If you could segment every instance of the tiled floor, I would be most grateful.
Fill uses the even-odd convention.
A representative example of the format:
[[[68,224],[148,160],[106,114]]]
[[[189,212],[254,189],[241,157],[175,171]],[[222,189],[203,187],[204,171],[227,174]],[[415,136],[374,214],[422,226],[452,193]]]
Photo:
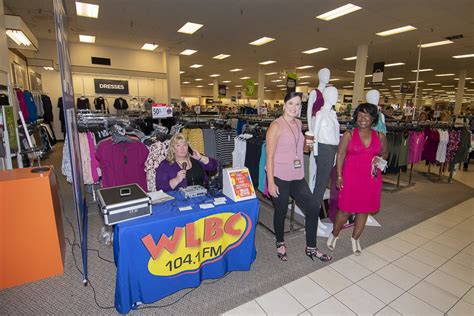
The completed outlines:
[[[363,250],[362,256],[350,256],[335,262],[302,278],[227,312],[223,315],[444,315],[474,315],[474,197],[426,221]]]

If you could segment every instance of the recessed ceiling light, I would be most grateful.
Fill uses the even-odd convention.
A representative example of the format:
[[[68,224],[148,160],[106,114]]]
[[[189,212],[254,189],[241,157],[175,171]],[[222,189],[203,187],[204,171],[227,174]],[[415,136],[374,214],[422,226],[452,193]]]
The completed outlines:
[[[320,47],[316,48],[315,48],[308,50],[304,51],[301,53],[308,54],[312,54],[327,50],[328,50],[328,48]]]
[[[98,18],[99,9],[99,5],[92,4],[79,2],[76,2],[76,12],[78,16],[88,17],[91,18]]]
[[[271,82],[280,82],[283,80],[279,79],[274,79],[276,80],[271,80]]]
[[[244,76],[246,77],[241,77],[240,79],[244,80],[249,79],[252,77]]]
[[[283,84],[279,84],[279,85],[276,86],[278,87],[285,87],[287,86]]]
[[[222,75],[219,74],[211,74],[210,77],[218,77]]]
[[[199,88],[200,88],[204,87],[201,85],[196,86]]]
[[[236,88],[244,87],[242,85],[235,85]]]
[[[419,72],[424,72],[433,71],[433,69],[419,69]],[[415,73],[418,71],[416,70],[412,70],[410,71]]]
[[[417,81],[415,80],[411,81],[408,82],[410,83],[416,83]],[[422,83],[425,81],[421,80],[419,80],[418,79],[418,83]]]
[[[357,59],[357,56],[353,56],[344,58],[342,59],[348,61],[355,60]]]
[[[199,68],[203,66],[203,65],[198,64],[194,64],[189,67],[191,68]]]
[[[297,69],[305,69],[312,68],[315,66],[309,65],[304,65],[306,66],[301,66],[295,68]]]
[[[95,36],[83,35],[79,35],[79,38],[80,42],[91,43],[95,43]]]
[[[210,86],[211,86],[215,85],[212,83],[207,84]]]
[[[393,85],[390,87],[394,87],[399,88],[401,86],[399,85]]]
[[[152,51],[155,50],[158,46],[159,45],[149,43],[145,43],[141,48],[141,49],[146,50]]]
[[[52,71],[54,70],[54,68],[49,66],[46,66],[42,68],[45,70]]]
[[[197,81],[202,81],[204,79],[200,78],[197,78],[193,80]]]
[[[445,45],[454,43],[453,41],[449,40],[445,40],[443,41],[433,42],[420,45],[417,47],[426,48],[437,46]]]
[[[416,30],[416,27],[410,26],[412,25],[408,25],[406,26],[405,26],[389,30],[377,33],[376,34],[376,35],[383,36],[388,36],[405,32]]]
[[[307,85],[310,83],[308,82],[301,82],[297,84],[301,85]]]
[[[455,86],[453,85],[442,85],[442,87],[446,88],[450,88]]]
[[[441,85],[441,83],[429,83],[426,85],[430,86]]]
[[[189,56],[197,52],[197,50],[187,49],[183,50],[180,54],[180,55],[184,55]]]
[[[453,76],[456,74],[452,73],[447,73],[443,74],[437,74],[434,76],[441,77],[449,76]]]
[[[222,81],[222,83],[230,83],[232,81],[228,80],[224,80],[226,81]]]
[[[267,92],[271,92],[273,90],[266,89],[263,91]]]
[[[204,26],[201,24],[189,22],[188,22],[180,28],[177,32],[188,34],[192,34],[194,33],[202,27]]]
[[[267,65],[272,64],[277,62],[275,61],[270,60],[268,61],[261,62],[258,64],[263,65]]]
[[[276,72],[272,72],[268,73],[265,73],[265,75],[274,75],[278,73]]]
[[[251,45],[260,46],[266,44],[275,40],[274,38],[267,37],[263,37],[261,38],[249,43]]]
[[[287,89],[287,88],[283,88],[279,90],[286,91]]]
[[[230,72],[238,72],[244,70],[242,69],[237,68],[235,69],[230,70]]]
[[[310,78],[312,76],[306,75],[302,76],[297,77],[300,79]]]
[[[468,78],[465,78],[465,80],[469,80],[473,78],[470,77],[466,77]],[[454,78],[454,80],[458,81],[460,79],[458,78]]]
[[[354,5],[349,3],[343,6],[337,8],[333,10],[327,12],[316,17],[317,18],[322,20],[329,21],[345,15],[356,11],[362,9],[361,7]]]
[[[230,55],[224,54],[221,54],[214,56],[213,59],[218,59],[220,60],[230,57]]]
[[[395,63],[385,64],[384,67],[391,67],[404,65],[406,64],[402,62],[399,62]]]
[[[186,72],[184,71],[180,71],[180,74],[184,74]]]
[[[405,78],[401,77],[397,77],[393,78],[388,78],[389,81],[403,80]]]
[[[355,71],[349,70],[346,72],[351,73],[355,73]]]
[[[339,81],[341,79],[335,78],[331,79],[330,78],[329,82],[335,81]]]
[[[189,84],[191,82],[187,81],[184,81],[183,84]]]
[[[353,88],[353,86],[351,85],[345,85],[347,86],[343,86],[343,88]]]
[[[430,88],[425,88],[421,90],[425,91],[431,91],[434,89]]]
[[[374,75],[365,75],[366,78],[372,77]]]
[[[466,54],[464,55],[460,55],[452,56],[452,57],[457,59],[462,58],[469,58],[474,57],[474,54]]]

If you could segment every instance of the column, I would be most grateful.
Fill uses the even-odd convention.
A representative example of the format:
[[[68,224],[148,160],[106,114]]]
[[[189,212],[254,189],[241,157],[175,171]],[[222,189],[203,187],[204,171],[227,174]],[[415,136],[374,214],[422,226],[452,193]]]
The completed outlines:
[[[366,71],[368,51],[368,44],[362,44],[357,47],[357,56],[355,72],[354,79],[353,105],[353,109],[359,104],[364,102],[365,99],[364,94],[365,77]]]
[[[180,73],[180,64],[179,55],[174,55],[169,53],[169,51],[163,51],[163,60],[165,64],[167,83],[167,103],[171,105],[171,99],[180,99],[181,95],[180,88],[181,88]]]
[[[264,97],[265,77],[265,73],[263,68],[259,68],[258,71],[258,100],[261,100],[263,103]]]
[[[462,106],[462,102],[464,93],[465,81],[467,73],[467,71],[465,70],[461,70],[459,74],[459,78],[457,90],[456,95],[455,105],[454,112],[455,115],[459,115],[461,111]]]
[[[4,11],[3,0],[0,0],[0,56],[3,56],[0,59],[0,85],[8,85],[9,60],[8,56],[9,54],[8,48],[7,37],[5,31]]]
[[[219,98],[218,83],[218,79],[214,79],[213,82],[213,100],[218,100]]]

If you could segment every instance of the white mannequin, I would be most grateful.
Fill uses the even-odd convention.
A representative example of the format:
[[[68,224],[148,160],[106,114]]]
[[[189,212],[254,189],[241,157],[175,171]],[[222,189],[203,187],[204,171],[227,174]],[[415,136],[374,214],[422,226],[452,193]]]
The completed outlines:
[[[380,97],[380,92],[374,89],[367,92],[366,97],[367,103],[373,104],[378,106],[379,101]]]
[[[381,110],[381,107],[377,104],[379,104],[380,94],[377,90],[373,89],[373,90],[368,91],[366,95],[366,99],[367,103],[373,104],[377,106],[379,114],[379,119],[378,123],[373,129],[379,132],[386,134],[385,117]]]
[[[314,90],[312,91],[311,91],[308,99],[307,118],[308,129],[313,131],[313,127],[314,123],[313,121],[314,117],[312,115],[313,105],[317,98],[317,94],[315,90]],[[330,79],[330,70],[327,68],[323,68],[319,70],[318,74],[319,84],[317,88],[321,93],[324,93],[324,91]]]
[[[334,87],[329,87],[325,89],[323,94],[324,100],[324,104],[320,111],[316,113],[315,122],[313,128],[315,143],[313,147],[314,156],[318,156],[318,143],[333,145],[339,145],[340,131],[339,124],[337,118],[336,112],[331,108],[337,103],[338,95],[338,90]]]

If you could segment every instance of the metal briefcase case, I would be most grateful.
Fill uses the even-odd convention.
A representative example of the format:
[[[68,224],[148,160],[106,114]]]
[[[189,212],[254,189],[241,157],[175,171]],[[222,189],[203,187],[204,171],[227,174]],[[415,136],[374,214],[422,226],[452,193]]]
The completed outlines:
[[[152,214],[151,198],[136,184],[130,184],[121,186],[107,188],[98,190],[99,205],[104,217],[104,221],[106,225],[113,225],[122,222],[150,215]]]

